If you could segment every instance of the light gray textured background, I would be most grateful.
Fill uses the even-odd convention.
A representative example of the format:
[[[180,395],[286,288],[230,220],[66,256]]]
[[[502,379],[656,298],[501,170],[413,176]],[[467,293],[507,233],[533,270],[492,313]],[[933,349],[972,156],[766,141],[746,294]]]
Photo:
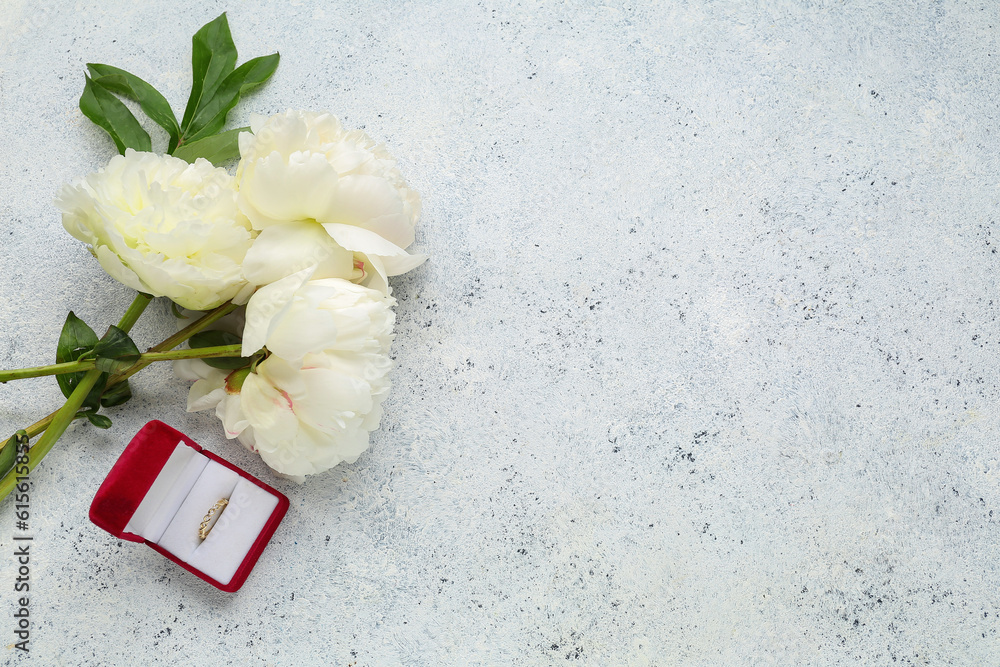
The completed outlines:
[[[298,486],[273,479],[259,460],[224,438],[214,415],[184,413],[187,385],[159,367],[138,376],[134,403],[111,411],[111,431],[75,425],[34,476],[31,659],[4,652],[11,664],[398,665],[1000,665],[1000,472],[998,228],[1000,5],[994,2],[670,2],[621,6],[583,2],[202,2],[4,2],[0,18],[0,366],[49,363],[67,309],[104,328],[131,299],[62,228],[52,200],[59,186],[105,164],[114,147],[76,108],[86,61],[122,66],[159,86],[179,111],[187,98],[191,33],[226,8],[242,59],[281,50],[280,70],[231,120],[292,107],[331,111],[387,144],[425,203],[415,248],[433,258],[394,285],[399,302],[394,391],[370,450],[359,462]],[[289,494],[292,509],[242,592],[222,594],[141,545],[118,542],[86,520],[90,500],[128,438],[151,417],[164,420]],[[6,435],[61,403],[54,380],[40,379],[0,386],[0,426]],[[12,643],[14,562],[0,557],[0,645]],[[166,304],[157,301],[134,329],[140,345],[154,344],[174,325]],[[11,552],[12,506],[0,507],[0,552]]]

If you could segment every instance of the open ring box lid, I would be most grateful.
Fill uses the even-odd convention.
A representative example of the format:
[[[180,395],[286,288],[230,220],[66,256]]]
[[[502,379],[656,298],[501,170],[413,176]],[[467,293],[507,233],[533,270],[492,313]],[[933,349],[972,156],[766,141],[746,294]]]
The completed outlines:
[[[99,489],[91,505],[90,518],[94,524],[121,539],[145,543],[172,561],[223,591],[234,592],[242,586],[288,509],[289,502],[286,496],[225,460],[205,450],[188,437],[160,421],[151,421],[140,430],[127,446]],[[228,499],[228,505],[213,514],[214,524],[204,541],[199,536],[199,528],[207,512],[222,498]]]

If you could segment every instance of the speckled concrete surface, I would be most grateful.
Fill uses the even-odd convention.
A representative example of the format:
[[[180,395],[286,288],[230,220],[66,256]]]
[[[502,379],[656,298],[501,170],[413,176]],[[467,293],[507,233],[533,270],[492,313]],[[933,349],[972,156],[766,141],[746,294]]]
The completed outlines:
[[[51,203],[58,186],[104,164],[114,147],[76,108],[86,61],[119,65],[155,83],[179,109],[187,97],[191,32],[226,8],[243,58],[280,50],[284,59],[273,81],[248,99],[235,120],[294,107],[330,110],[388,144],[426,204],[416,246],[433,260],[394,284],[399,303],[393,395],[371,450],[359,461],[299,487],[270,477],[261,463],[224,437],[213,415],[184,413],[186,385],[164,368],[138,376],[134,403],[113,411],[111,431],[75,425],[34,476],[31,655],[4,650],[9,664],[398,665],[1000,665],[1000,471],[998,229],[1000,4],[985,2],[679,2],[622,7],[583,2],[555,3],[98,2],[6,1],[0,19],[0,146],[0,310],[0,366],[48,363],[67,309],[100,326],[117,319],[130,298],[62,228]],[[143,546],[118,542],[86,520],[89,501],[131,433],[157,416],[288,493],[292,509],[245,587],[236,595],[221,594]],[[58,406],[60,395],[51,379],[0,386],[0,425],[6,434]],[[0,636],[12,644],[15,563],[9,554],[0,559]],[[173,322],[166,304],[157,302],[134,330],[140,345],[152,345]],[[13,511],[0,507],[0,550],[12,552]]]

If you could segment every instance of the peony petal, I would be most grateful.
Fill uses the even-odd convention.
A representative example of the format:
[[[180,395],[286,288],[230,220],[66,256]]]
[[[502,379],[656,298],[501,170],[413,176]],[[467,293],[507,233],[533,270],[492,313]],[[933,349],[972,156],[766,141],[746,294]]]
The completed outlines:
[[[290,309],[296,292],[312,275],[314,268],[307,268],[260,289],[251,297],[247,305],[246,317],[241,352],[242,356],[251,356],[265,346],[273,321],[281,316]]]
[[[268,350],[282,358],[298,365],[306,354],[322,350],[337,338],[337,327],[334,314],[311,305],[300,307],[298,296],[284,317],[273,319],[265,344]]]
[[[243,412],[241,399],[237,396],[227,394],[225,398],[219,402],[216,408],[216,414],[222,422],[226,433],[226,437],[230,439],[236,438],[246,430],[250,425],[249,421]]]
[[[173,361],[173,370],[176,376],[184,380],[193,381],[204,379],[214,378],[215,374],[221,373],[220,370],[212,368],[201,359],[183,359]]]
[[[361,284],[366,287],[380,292],[391,297],[392,291],[388,281],[388,276],[382,258],[376,255],[366,255],[362,254],[367,270],[367,274]]]
[[[114,279],[131,288],[141,292],[150,293],[154,293],[154,290],[143,282],[134,271],[130,269],[121,261],[119,257],[106,246],[101,245],[94,248],[95,255],[104,270]]]
[[[365,255],[368,262],[381,277],[387,286],[387,277],[404,273],[422,264],[428,257],[422,254],[411,255],[402,248],[390,242],[372,231],[355,226],[335,223],[324,223],[322,226],[337,243],[347,249]],[[387,294],[389,290],[380,290]]]
[[[297,420],[291,408],[291,403],[278,389],[256,374],[250,374],[245,380],[240,394],[243,410],[255,432],[255,438],[259,449],[275,450],[280,443],[294,439],[298,428]],[[270,360],[266,360],[258,368],[263,367]]]
[[[322,219],[327,212],[333,209],[339,177],[336,171],[321,154],[295,153],[290,156],[287,163],[282,155],[276,151],[264,158],[256,161],[253,170],[244,170],[238,197],[240,207],[256,229],[262,229],[270,225],[310,219]]]
[[[413,254],[405,256],[385,256],[381,258],[387,275],[391,276],[400,275],[409,271],[421,265],[427,260],[429,256],[425,254]]]
[[[229,300],[236,305],[245,305],[256,290],[256,286],[252,283],[247,283]]]
[[[195,412],[209,409],[217,407],[219,403],[226,398],[226,392],[224,386],[219,386],[211,381],[207,380],[199,380],[193,384],[189,393],[187,407],[187,412]]]
[[[367,175],[343,175],[338,182],[335,212],[324,218],[315,217],[321,222],[344,223],[360,226],[381,236],[395,245],[404,248],[414,241],[413,221],[404,209],[403,202],[394,184],[381,176]]]
[[[247,449],[252,452],[257,452],[256,448],[254,432],[252,427],[248,427],[241,432],[238,437],[239,442]]]
[[[372,231],[357,226],[338,223],[322,223],[323,227],[336,242],[348,250],[364,253],[369,255],[386,256],[408,256],[405,250]]]
[[[344,430],[348,420],[352,421],[372,409],[372,400],[368,384],[365,380],[344,375],[325,369],[303,369],[301,373],[304,391],[302,395],[294,399],[295,414],[304,422],[315,428],[327,432],[336,432]]]
[[[270,226],[261,231],[246,255],[243,265],[243,273],[249,281],[258,285],[269,284],[309,267],[316,266],[313,278],[350,278],[353,270],[353,254],[336,243],[322,227],[314,223],[297,222],[287,224]]]

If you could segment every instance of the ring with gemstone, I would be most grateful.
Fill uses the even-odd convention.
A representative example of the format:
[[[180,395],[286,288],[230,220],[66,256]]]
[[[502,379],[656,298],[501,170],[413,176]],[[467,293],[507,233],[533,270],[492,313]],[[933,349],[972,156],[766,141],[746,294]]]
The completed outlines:
[[[210,508],[204,517],[200,525],[198,534],[201,540],[205,540],[216,523],[211,521],[213,517],[228,505],[228,499],[223,498],[216,502],[214,506]]]

